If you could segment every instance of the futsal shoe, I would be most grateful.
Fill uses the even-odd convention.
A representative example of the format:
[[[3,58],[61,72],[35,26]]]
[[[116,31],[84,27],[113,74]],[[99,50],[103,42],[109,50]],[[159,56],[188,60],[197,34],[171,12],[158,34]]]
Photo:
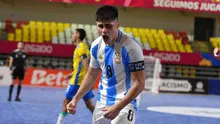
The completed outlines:
[[[8,99],[9,103],[11,101],[11,97],[9,95]]]
[[[17,98],[16,97],[15,101],[21,102],[21,99]]]

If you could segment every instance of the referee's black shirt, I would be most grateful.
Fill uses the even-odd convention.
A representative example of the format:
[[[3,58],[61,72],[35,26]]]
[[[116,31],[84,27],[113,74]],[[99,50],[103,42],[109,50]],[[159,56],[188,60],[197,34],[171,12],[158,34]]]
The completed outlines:
[[[17,49],[15,50],[14,50],[12,54],[9,56],[13,58],[13,61],[12,66],[18,68],[24,68],[24,67],[26,63],[27,55],[24,51]]]

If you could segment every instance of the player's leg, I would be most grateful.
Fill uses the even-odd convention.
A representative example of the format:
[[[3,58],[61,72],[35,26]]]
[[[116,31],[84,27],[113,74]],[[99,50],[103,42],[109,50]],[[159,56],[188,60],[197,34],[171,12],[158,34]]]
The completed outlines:
[[[83,98],[87,108],[88,109],[93,113],[95,107],[92,101],[92,98],[94,98],[94,93],[93,95],[92,90],[90,90]]]
[[[62,105],[62,113],[61,111],[58,117],[57,124],[63,124],[63,121],[66,115],[67,117],[68,114],[66,106],[67,106],[67,105],[71,100],[65,98]]]
[[[9,87],[9,94],[8,101],[11,101],[12,94],[14,86],[16,82],[16,81],[13,77],[12,83]]]
[[[135,112],[133,105],[130,104],[128,105],[120,111],[119,115],[113,120],[112,119],[111,124],[134,124],[135,122],[135,117],[136,119],[135,114],[136,110]]]
[[[19,79],[17,90],[17,92],[16,96],[15,101],[21,101],[21,99],[19,97],[21,91],[22,85],[22,81],[24,81]]]
[[[19,83],[18,81],[17,94],[15,100],[16,101],[21,101],[21,99],[19,97],[22,87],[22,82],[24,78],[24,70],[22,69],[20,69],[18,73]]]
[[[11,101],[12,94],[15,83],[16,85],[16,80],[17,74],[16,70],[14,70],[11,75],[12,77],[12,83],[9,87],[9,94],[8,101]]]
[[[67,104],[71,101],[73,97],[76,93],[79,87],[74,85],[68,85],[66,92],[66,97],[63,102],[62,109],[62,113],[61,111],[58,117],[57,124],[63,124],[63,122],[64,118],[68,115],[67,108],[66,109]]]

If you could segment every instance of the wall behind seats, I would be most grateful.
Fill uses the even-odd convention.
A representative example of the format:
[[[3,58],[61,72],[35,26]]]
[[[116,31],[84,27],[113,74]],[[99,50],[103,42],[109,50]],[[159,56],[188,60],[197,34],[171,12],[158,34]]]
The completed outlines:
[[[62,3],[35,2],[38,0],[18,0],[20,1],[15,1],[14,6],[4,3],[0,0],[0,20],[3,20],[13,14],[13,20],[34,20],[64,22],[76,23],[89,24],[95,24],[94,15],[96,10],[98,6],[92,5],[81,5],[77,4],[71,5],[67,9]],[[170,30],[185,30],[188,34],[193,34],[194,28],[194,17],[212,17],[217,19],[216,26],[216,36],[220,36],[220,18],[216,15],[205,13],[189,13],[187,12],[183,13],[176,11],[170,11],[146,9],[128,8],[125,12],[123,8],[120,8],[119,10],[122,26],[128,26],[141,27],[154,28],[158,29],[160,28]]]

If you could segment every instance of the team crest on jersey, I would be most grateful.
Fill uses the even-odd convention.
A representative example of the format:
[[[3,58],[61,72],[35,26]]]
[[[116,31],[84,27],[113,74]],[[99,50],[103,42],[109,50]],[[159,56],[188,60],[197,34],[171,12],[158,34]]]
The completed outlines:
[[[121,57],[122,56],[118,53],[116,53],[114,57],[114,61],[116,64],[120,64],[122,60]]]
[[[99,55],[99,59],[103,59],[102,55]]]

